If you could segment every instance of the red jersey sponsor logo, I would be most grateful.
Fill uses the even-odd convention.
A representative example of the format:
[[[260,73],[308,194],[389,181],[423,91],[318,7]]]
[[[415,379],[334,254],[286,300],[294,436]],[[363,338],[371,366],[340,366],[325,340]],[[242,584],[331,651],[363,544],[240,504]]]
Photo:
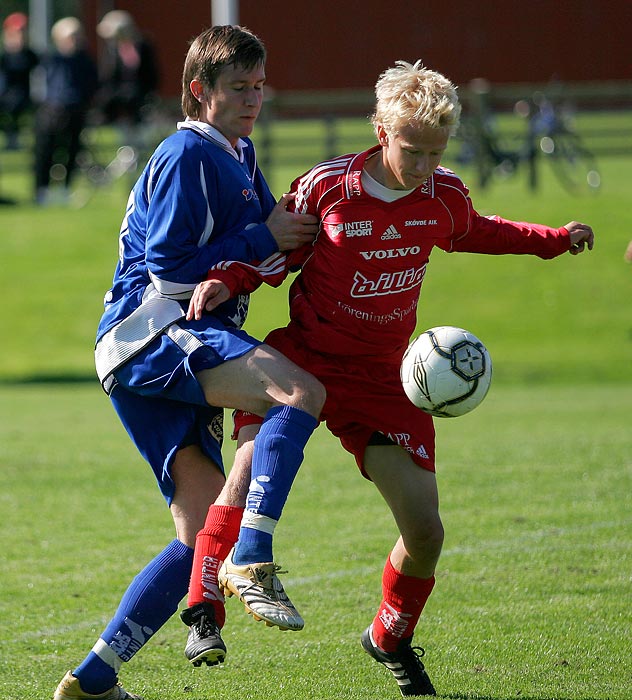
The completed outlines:
[[[384,240],[389,240],[401,238],[401,234],[397,230],[394,225],[390,225],[384,233],[382,234],[381,239]]]
[[[399,293],[421,286],[425,274],[426,266],[425,264],[420,268],[410,268],[406,270],[390,273],[385,272],[378,275],[377,278],[370,279],[357,270],[354,276],[353,286],[350,291],[351,297],[368,297]]]
[[[371,310],[356,308],[346,303],[338,302],[338,307],[346,313],[358,320],[384,325],[389,325],[395,322],[404,321],[410,314],[415,312],[419,301],[415,298],[407,308],[396,307],[388,311],[381,313]]]
[[[386,259],[404,257],[411,255],[417,255],[422,251],[419,245],[392,249],[385,249],[366,251],[360,251],[360,253],[364,259],[368,260],[375,259]]]
[[[372,234],[373,222],[370,220],[363,220],[365,221],[342,222],[329,227],[330,233],[333,235],[337,235],[344,232],[347,237],[364,236],[369,236]]]
[[[349,182],[349,192],[350,196],[362,196],[361,179],[362,170],[357,170],[349,172],[348,184]]]
[[[415,219],[411,220],[407,220],[404,225],[407,227],[414,226],[438,226],[438,219],[423,219],[421,220]]]

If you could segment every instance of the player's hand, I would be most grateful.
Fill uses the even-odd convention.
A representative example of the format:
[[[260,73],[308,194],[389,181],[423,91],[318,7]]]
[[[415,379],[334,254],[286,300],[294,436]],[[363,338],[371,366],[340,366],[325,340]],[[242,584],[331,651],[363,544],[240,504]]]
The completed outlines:
[[[569,231],[571,247],[569,252],[573,255],[576,255],[583,252],[585,249],[592,250],[594,243],[594,234],[592,228],[585,224],[573,221],[563,226]]]
[[[226,284],[218,280],[207,280],[197,285],[191,298],[186,316],[186,320],[200,320],[204,312],[210,312],[226,301],[230,298],[230,293]]]
[[[318,218],[312,215],[287,211],[287,207],[293,200],[295,196],[292,192],[283,195],[270,214],[266,222],[277,244],[280,251],[286,251],[293,250],[313,241],[319,229],[319,223]]]

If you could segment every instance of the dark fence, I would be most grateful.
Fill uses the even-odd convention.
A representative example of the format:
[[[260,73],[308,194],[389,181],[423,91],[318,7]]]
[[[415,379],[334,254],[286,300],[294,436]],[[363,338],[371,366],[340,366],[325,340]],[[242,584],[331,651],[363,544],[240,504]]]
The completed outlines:
[[[459,92],[463,106],[463,128],[452,144],[446,156],[447,162],[460,157],[482,125],[494,123],[498,138],[519,141],[529,129],[524,112],[525,107],[544,97],[558,112],[571,117],[575,129],[595,156],[632,155],[632,81],[529,84],[489,84],[479,80],[460,88]],[[341,90],[269,92],[254,134],[260,164],[266,173],[279,168],[286,168],[296,175],[319,161],[342,153],[355,152],[371,146],[375,141],[369,118],[374,106],[373,89],[359,90]],[[145,146],[138,160],[139,164],[160,140],[173,130],[176,122],[181,118],[178,102],[164,102],[157,106],[155,119],[143,127]],[[115,156],[118,149],[124,144],[100,136],[100,126],[88,129],[87,140],[91,157],[107,165]],[[0,157],[0,175],[31,168],[28,154],[5,154]],[[26,151],[30,151],[30,138],[25,138]],[[603,119],[595,118],[598,114],[609,115]]]
[[[594,155],[632,155],[632,81],[493,85],[479,80],[459,89],[463,109],[463,129],[456,141],[471,138],[472,126],[498,118],[498,128],[504,137],[516,139],[529,128],[525,120],[527,107],[534,116],[534,104],[543,98],[578,131]],[[320,160],[369,146],[375,141],[368,121],[374,105],[373,90],[335,90],[331,91],[295,91],[274,93],[267,99],[257,126],[256,139],[259,161],[265,170],[281,166],[306,167]],[[582,118],[599,113],[614,113],[619,117],[600,120]],[[318,128],[300,129],[301,123],[318,122]],[[458,144],[447,156],[452,157],[459,149]]]

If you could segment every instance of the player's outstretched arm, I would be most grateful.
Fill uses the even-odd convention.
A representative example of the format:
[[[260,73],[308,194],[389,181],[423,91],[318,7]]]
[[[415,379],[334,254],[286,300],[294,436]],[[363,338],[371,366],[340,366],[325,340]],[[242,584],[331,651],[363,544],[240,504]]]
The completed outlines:
[[[594,243],[594,233],[591,227],[582,223],[573,221],[563,226],[569,231],[571,246],[570,253],[574,255],[584,252],[585,249],[592,250]]]
[[[288,251],[293,250],[313,241],[319,229],[318,218],[309,214],[303,214],[286,210],[296,196],[292,193],[283,195],[270,214],[266,223],[276,242],[280,251]]]

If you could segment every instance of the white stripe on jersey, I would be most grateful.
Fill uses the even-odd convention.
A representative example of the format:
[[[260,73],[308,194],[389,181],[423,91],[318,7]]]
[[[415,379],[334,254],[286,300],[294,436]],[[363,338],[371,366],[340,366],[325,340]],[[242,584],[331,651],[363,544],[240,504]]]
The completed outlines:
[[[206,210],[207,208],[204,230],[198,242],[198,247],[201,247],[207,243],[210,237],[214,227],[214,218],[211,211],[204,172],[203,163],[200,161],[200,180],[202,189],[206,203]]]
[[[316,184],[325,178],[344,174],[348,166],[348,163],[352,161],[354,156],[341,156],[341,157],[320,163],[309,172],[302,181],[296,196],[295,204],[296,210],[302,213],[306,210],[305,201],[310,195],[312,190]]]
[[[315,185],[322,180],[330,177],[331,176],[341,175],[345,172],[344,168],[339,170],[329,170],[323,173],[318,177],[311,179],[308,187],[301,187],[297,193],[295,201],[295,207],[297,212],[302,213],[306,212],[306,201],[309,197]],[[336,182],[335,186],[339,186],[340,182]]]
[[[148,271],[151,281],[158,292],[162,295],[170,299],[189,299],[193,291],[197,285],[196,283],[185,284],[172,282],[165,280],[159,278],[149,270]]]
[[[147,188],[146,193],[147,200],[150,201],[153,193],[153,189],[154,175],[156,164],[155,160],[152,157],[149,174],[146,185]]]
[[[223,261],[212,267],[211,269],[225,270],[229,269],[231,265],[237,265],[240,267],[256,270],[259,275],[263,277],[271,277],[283,273],[285,269],[286,257],[285,253],[277,252],[272,255],[257,265],[252,265],[238,261]]]

